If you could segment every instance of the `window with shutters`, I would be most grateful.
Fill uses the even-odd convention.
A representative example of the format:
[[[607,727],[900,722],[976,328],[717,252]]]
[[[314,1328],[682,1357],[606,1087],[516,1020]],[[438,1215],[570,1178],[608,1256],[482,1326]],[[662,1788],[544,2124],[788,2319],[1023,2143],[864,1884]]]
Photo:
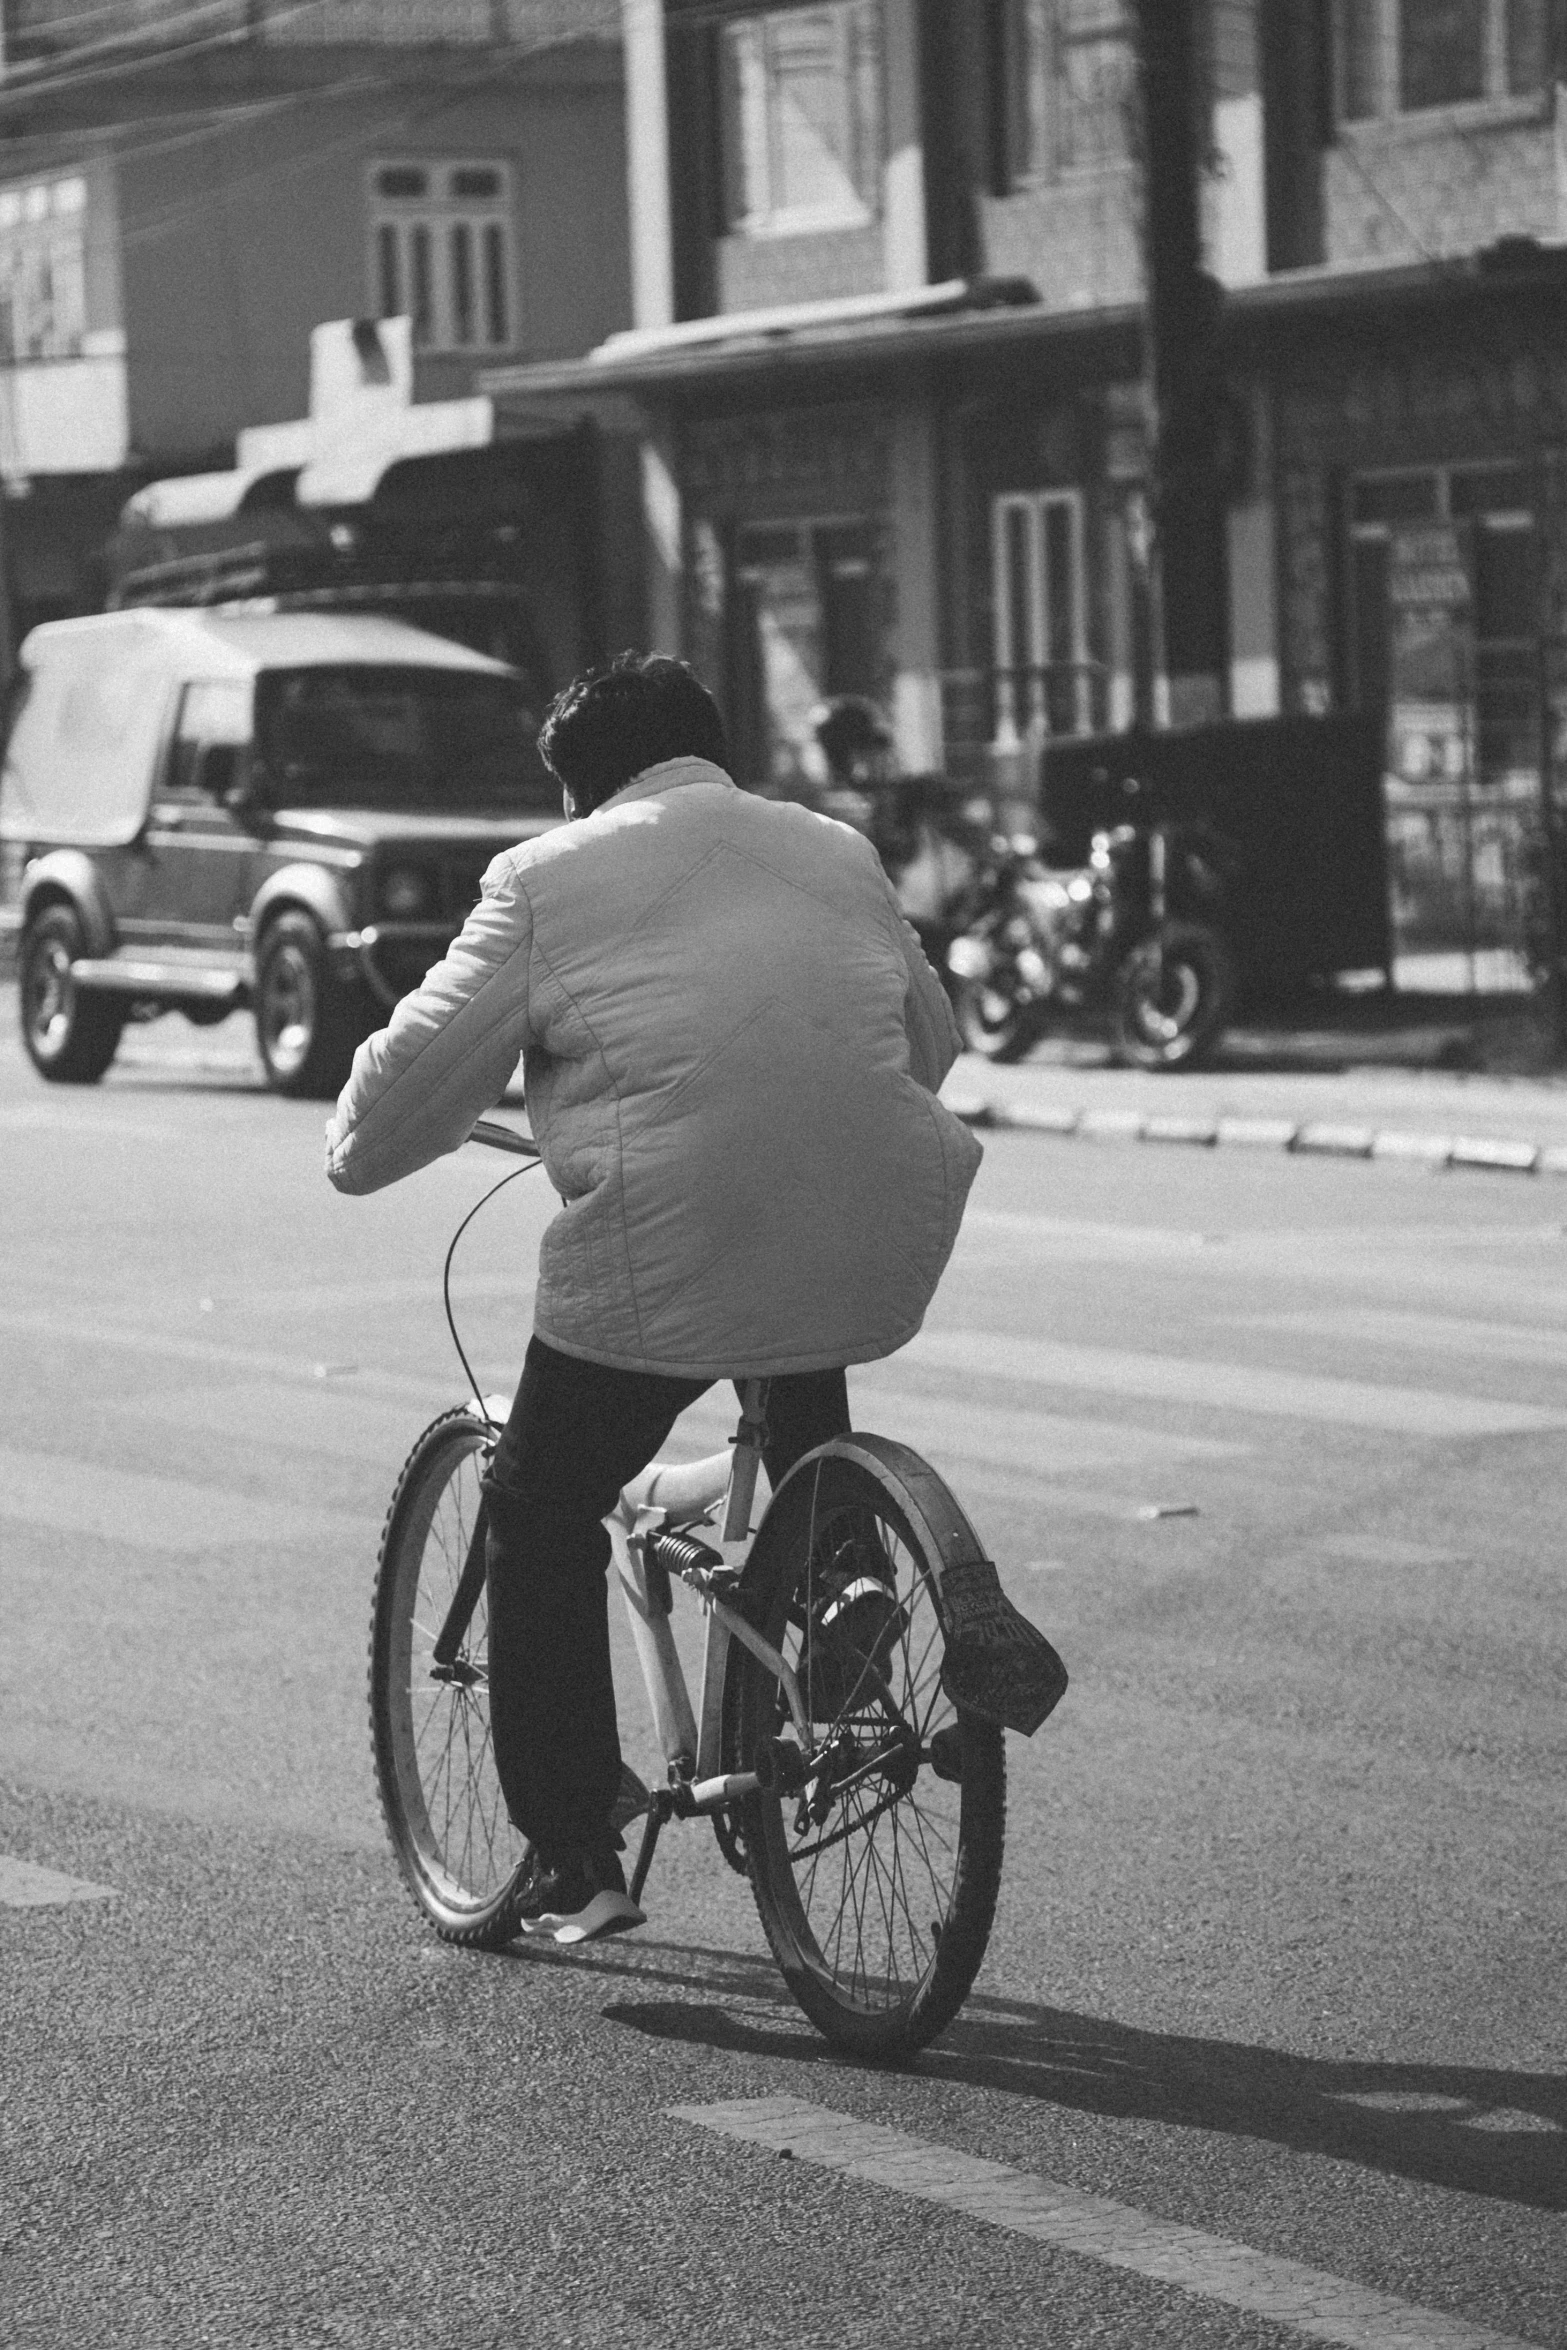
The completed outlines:
[[[1528,96],[1545,90],[1552,78],[1551,0],[1337,0],[1335,27],[1339,117],[1346,122],[1367,121],[1443,107]]]
[[[79,356],[86,327],[85,258],[87,187],[84,178],[71,176],[0,185],[0,363]]]
[[[747,235],[783,235],[866,224],[878,210],[884,134],[882,25],[879,0],[838,0],[832,5],[763,12],[723,26],[722,104],[727,226]]]
[[[1128,0],[1008,0],[998,20],[1000,45],[995,62],[1005,141],[1006,182],[1050,181],[1126,167],[1136,148],[1136,76]]]
[[[490,352],[511,347],[516,341],[511,184],[508,167],[494,161],[417,159],[377,161],[370,173],[370,259],[372,306],[378,317],[409,316],[416,352]]]

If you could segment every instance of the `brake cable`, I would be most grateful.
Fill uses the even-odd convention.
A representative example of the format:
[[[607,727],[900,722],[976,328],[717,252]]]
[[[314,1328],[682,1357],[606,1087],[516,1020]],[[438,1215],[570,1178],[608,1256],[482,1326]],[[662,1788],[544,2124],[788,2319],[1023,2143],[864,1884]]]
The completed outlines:
[[[537,1144],[501,1123],[480,1119],[468,1138],[527,1158],[528,1164],[510,1171],[481,1196],[460,1222],[447,1250],[443,1271],[443,1302],[450,1335],[482,1418],[489,1425],[494,1425],[457,1330],[451,1298],[451,1271],[458,1244],[475,1217],[505,1186],[543,1163]]]

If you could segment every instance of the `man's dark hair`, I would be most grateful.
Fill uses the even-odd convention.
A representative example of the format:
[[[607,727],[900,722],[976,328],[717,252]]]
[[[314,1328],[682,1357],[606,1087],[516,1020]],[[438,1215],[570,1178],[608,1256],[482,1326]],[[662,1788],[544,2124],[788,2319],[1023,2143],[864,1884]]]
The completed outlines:
[[[570,793],[579,814],[586,815],[645,770],[665,761],[688,755],[727,765],[727,741],[718,706],[688,664],[672,657],[626,651],[607,666],[585,672],[559,693],[546,715],[537,743],[545,762]]]

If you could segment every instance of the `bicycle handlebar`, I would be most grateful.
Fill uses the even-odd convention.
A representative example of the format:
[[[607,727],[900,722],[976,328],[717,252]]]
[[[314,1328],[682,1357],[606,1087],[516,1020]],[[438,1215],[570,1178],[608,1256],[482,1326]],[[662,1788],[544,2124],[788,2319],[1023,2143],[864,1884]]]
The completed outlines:
[[[538,1159],[541,1155],[539,1146],[532,1138],[498,1121],[480,1118],[472,1129],[469,1139],[487,1146],[529,1159]]]

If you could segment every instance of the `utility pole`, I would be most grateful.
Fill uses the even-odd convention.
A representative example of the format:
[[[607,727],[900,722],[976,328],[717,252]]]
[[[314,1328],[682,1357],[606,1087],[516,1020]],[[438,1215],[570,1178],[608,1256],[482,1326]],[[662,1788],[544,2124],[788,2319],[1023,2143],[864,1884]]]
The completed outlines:
[[[1145,261],[1145,373],[1152,437],[1153,562],[1159,590],[1153,601],[1162,621],[1162,671],[1168,682],[1168,722],[1177,725],[1217,720],[1227,710],[1228,624],[1226,516],[1220,464],[1225,401],[1218,353],[1222,291],[1202,267],[1199,178],[1205,92],[1198,64],[1198,0],[1135,0],[1133,15],[1143,134],[1143,237]]]

